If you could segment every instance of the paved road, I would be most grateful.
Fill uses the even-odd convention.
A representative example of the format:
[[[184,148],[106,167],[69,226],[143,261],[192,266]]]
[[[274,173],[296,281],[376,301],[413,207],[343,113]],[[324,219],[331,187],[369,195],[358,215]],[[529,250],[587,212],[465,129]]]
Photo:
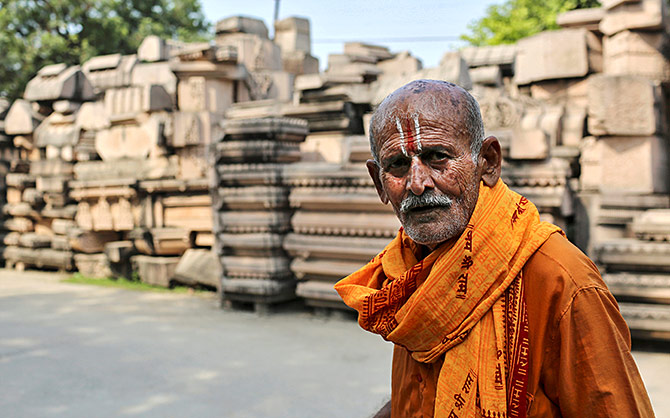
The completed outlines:
[[[261,319],[252,313],[221,311],[214,297],[139,292],[60,283],[57,275],[0,271],[0,416],[8,417],[367,417],[389,397],[391,346],[375,336],[361,331],[354,321],[319,319],[302,312],[283,312]],[[670,403],[664,383],[670,374],[670,353],[635,352],[636,357],[659,417],[670,417]]]

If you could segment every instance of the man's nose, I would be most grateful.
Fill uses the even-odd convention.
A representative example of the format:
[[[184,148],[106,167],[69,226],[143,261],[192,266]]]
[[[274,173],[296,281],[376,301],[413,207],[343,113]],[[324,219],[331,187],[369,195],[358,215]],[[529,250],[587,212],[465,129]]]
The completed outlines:
[[[430,173],[430,169],[422,162],[418,156],[414,156],[411,161],[410,170],[410,177],[408,181],[407,187],[411,192],[417,196],[423,194],[426,188],[434,188],[434,183]]]

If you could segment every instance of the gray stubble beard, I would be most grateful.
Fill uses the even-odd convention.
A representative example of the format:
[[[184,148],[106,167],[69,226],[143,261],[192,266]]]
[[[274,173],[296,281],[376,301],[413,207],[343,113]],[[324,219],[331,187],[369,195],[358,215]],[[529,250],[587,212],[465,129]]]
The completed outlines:
[[[396,213],[403,226],[404,231],[414,242],[424,245],[436,245],[458,236],[463,232],[468,224],[477,201],[478,195],[475,191],[479,182],[473,182],[459,197],[453,198],[442,195],[434,195],[432,191],[427,197],[423,197],[425,193],[419,196],[412,194],[404,199],[401,204]],[[446,207],[448,209],[455,205],[458,210],[452,214],[453,218],[451,222],[443,226],[437,231],[429,235],[426,227],[421,225],[411,225],[405,218],[406,213],[414,207],[427,206],[425,205]],[[428,202],[436,202],[433,204]],[[446,204],[436,203],[441,202]]]

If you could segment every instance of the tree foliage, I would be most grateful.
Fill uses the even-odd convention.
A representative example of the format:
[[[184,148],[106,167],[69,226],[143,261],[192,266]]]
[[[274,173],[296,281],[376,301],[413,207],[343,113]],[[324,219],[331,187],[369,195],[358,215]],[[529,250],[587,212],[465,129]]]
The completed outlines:
[[[179,39],[188,41],[205,39],[209,26],[202,12],[199,0],[0,0],[0,46],[3,58],[0,62],[0,96],[12,100],[21,96],[26,84],[42,66],[55,63],[79,64],[94,56],[115,53],[130,54],[135,52],[144,37],[152,34],[171,39]]]
[[[461,39],[466,41],[475,46],[504,44],[513,43],[522,38],[547,30],[558,29],[556,22],[556,15],[566,11],[583,8],[597,7],[601,4],[596,0],[507,0],[504,4],[488,6],[485,16],[469,24],[468,27],[470,34],[461,35]]]

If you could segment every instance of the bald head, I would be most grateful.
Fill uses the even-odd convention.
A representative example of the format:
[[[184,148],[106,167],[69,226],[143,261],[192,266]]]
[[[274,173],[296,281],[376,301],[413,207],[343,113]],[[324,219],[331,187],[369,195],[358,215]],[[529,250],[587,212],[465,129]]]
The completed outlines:
[[[386,97],[373,114],[370,125],[370,144],[373,157],[378,163],[379,140],[385,136],[384,130],[394,126],[393,121],[397,118],[412,114],[419,114],[425,119],[430,119],[450,127],[453,132],[458,132],[461,136],[470,140],[470,146],[473,162],[477,160],[484,138],[484,127],[478,103],[467,91],[452,83],[438,80],[415,80],[401,87]]]

